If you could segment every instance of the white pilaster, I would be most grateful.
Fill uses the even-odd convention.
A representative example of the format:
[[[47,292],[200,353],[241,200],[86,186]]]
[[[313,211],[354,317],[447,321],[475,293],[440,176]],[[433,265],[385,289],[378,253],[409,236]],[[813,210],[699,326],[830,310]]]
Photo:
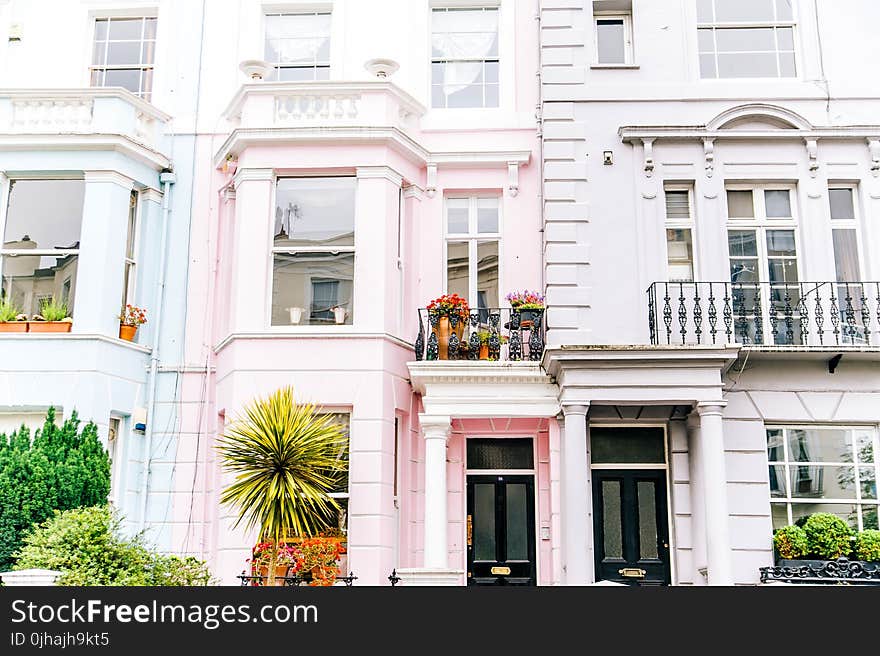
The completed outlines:
[[[562,477],[563,506],[565,515],[563,525],[563,539],[565,570],[564,582],[568,585],[586,585],[591,581],[588,544],[589,532],[589,464],[587,450],[586,415],[589,405],[563,405],[564,418]]]
[[[424,569],[445,570],[448,566],[447,474],[446,447],[451,425],[451,418],[447,416],[420,415],[420,423],[425,441],[425,490],[424,535]]]
[[[704,521],[706,532],[707,573],[709,586],[733,586],[732,558],[729,528],[729,510],[727,494],[727,479],[725,463],[722,418],[723,409],[726,405],[726,401],[699,402],[696,409],[700,417],[699,433],[703,481],[703,496],[705,508]]]

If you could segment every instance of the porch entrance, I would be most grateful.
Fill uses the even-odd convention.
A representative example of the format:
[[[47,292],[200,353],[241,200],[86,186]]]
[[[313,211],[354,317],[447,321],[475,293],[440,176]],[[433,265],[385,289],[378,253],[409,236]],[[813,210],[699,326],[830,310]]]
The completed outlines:
[[[596,579],[643,586],[669,585],[671,581],[664,433],[663,428],[591,428],[592,473],[594,520],[594,543]]]
[[[467,496],[466,536],[468,585],[505,585],[536,586],[535,486],[533,440],[525,438],[505,439],[472,439],[467,439],[467,466],[470,471],[476,470],[480,473],[469,473],[466,480]]]

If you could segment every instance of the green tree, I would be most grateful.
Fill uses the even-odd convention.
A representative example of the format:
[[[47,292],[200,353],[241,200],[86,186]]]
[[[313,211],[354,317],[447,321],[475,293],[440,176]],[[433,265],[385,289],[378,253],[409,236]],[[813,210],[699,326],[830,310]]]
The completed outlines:
[[[315,405],[296,402],[292,388],[286,387],[278,390],[266,398],[258,398],[246,406],[243,416],[236,418],[227,428],[218,445],[224,469],[235,476],[234,481],[222,491],[221,502],[238,508],[237,525],[243,522],[248,530],[258,528],[260,540],[272,544],[268,566],[268,584],[273,586],[279,541],[288,534],[296,536],[311,536],[329,525],[339,506],[330,495],[344,471],[346,461],[338,456],[346,448],[346,438],[341,428],[330,416],[318,414]]]
[[[23,539],[23,546],[17,554],[15,569],[44,568],[62,572],[59,585],[173,586],[206,585],[214,581],[205,563],[193,557],[182,557],[157,553],[146,545],[141,534],[131,538],[124,537],[121,527],[121,518],[106,505],[55,512],[53,517],[34,527]]]
[[[105,502],[110,489],[110,459],[98,438],[96,425],[90,421],[80,429],[80,421],[75,411],[61,426],[57,425],[54,408],[50,408],[43,427],[37,430],[32,440],[30,430],[24,426],[10,435],[0,434],[0,571],[8,569],[13,565],[12,555],[20,547],[22,535],[34,525],[52,516],[53,511],[95,505]]]

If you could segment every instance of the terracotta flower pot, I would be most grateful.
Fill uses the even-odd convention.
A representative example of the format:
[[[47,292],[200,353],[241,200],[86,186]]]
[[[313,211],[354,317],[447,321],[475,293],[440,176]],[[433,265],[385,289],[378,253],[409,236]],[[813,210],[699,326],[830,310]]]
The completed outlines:
[[[12,321],[8,322],[0,322],[0,333],[23,333],[28,332],[28,326],[29,322],[25,321]]]
[[[133,342],[136,333],[138,328],[137,326],[128,325],[124,324],[120,324],[119,331],[119,338],[128,341]]]
[[[479,360],[489,360],[489,348],[488,343],[481,343],[479,351]]]
[[[66,333],[71,332],[72,322],[68,321],[31,321],[29,325],[28,331],[34,333]]]

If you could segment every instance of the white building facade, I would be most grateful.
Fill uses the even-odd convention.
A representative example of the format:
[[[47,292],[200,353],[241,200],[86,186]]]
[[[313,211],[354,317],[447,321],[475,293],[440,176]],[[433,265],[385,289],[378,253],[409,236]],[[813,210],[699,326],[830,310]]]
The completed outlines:
[[[557,382],[564,416],[562,490],[573,490],[577,506],[565,505],[561,525],[566,536],[562,582],[583,583],[599,578],[688,585],[757,583],[760,567],[772,564],[772,530],[816,511],[833,512],[857,528],[877,528],[877,425],[880,420],[880,232],[880,129],[877,112],[880,85],[869,64],[878,52],[870,31],[880,12],[872,2],[682,0],[546,0],[541,2],[543,183],[548,345],[542,364]]]

